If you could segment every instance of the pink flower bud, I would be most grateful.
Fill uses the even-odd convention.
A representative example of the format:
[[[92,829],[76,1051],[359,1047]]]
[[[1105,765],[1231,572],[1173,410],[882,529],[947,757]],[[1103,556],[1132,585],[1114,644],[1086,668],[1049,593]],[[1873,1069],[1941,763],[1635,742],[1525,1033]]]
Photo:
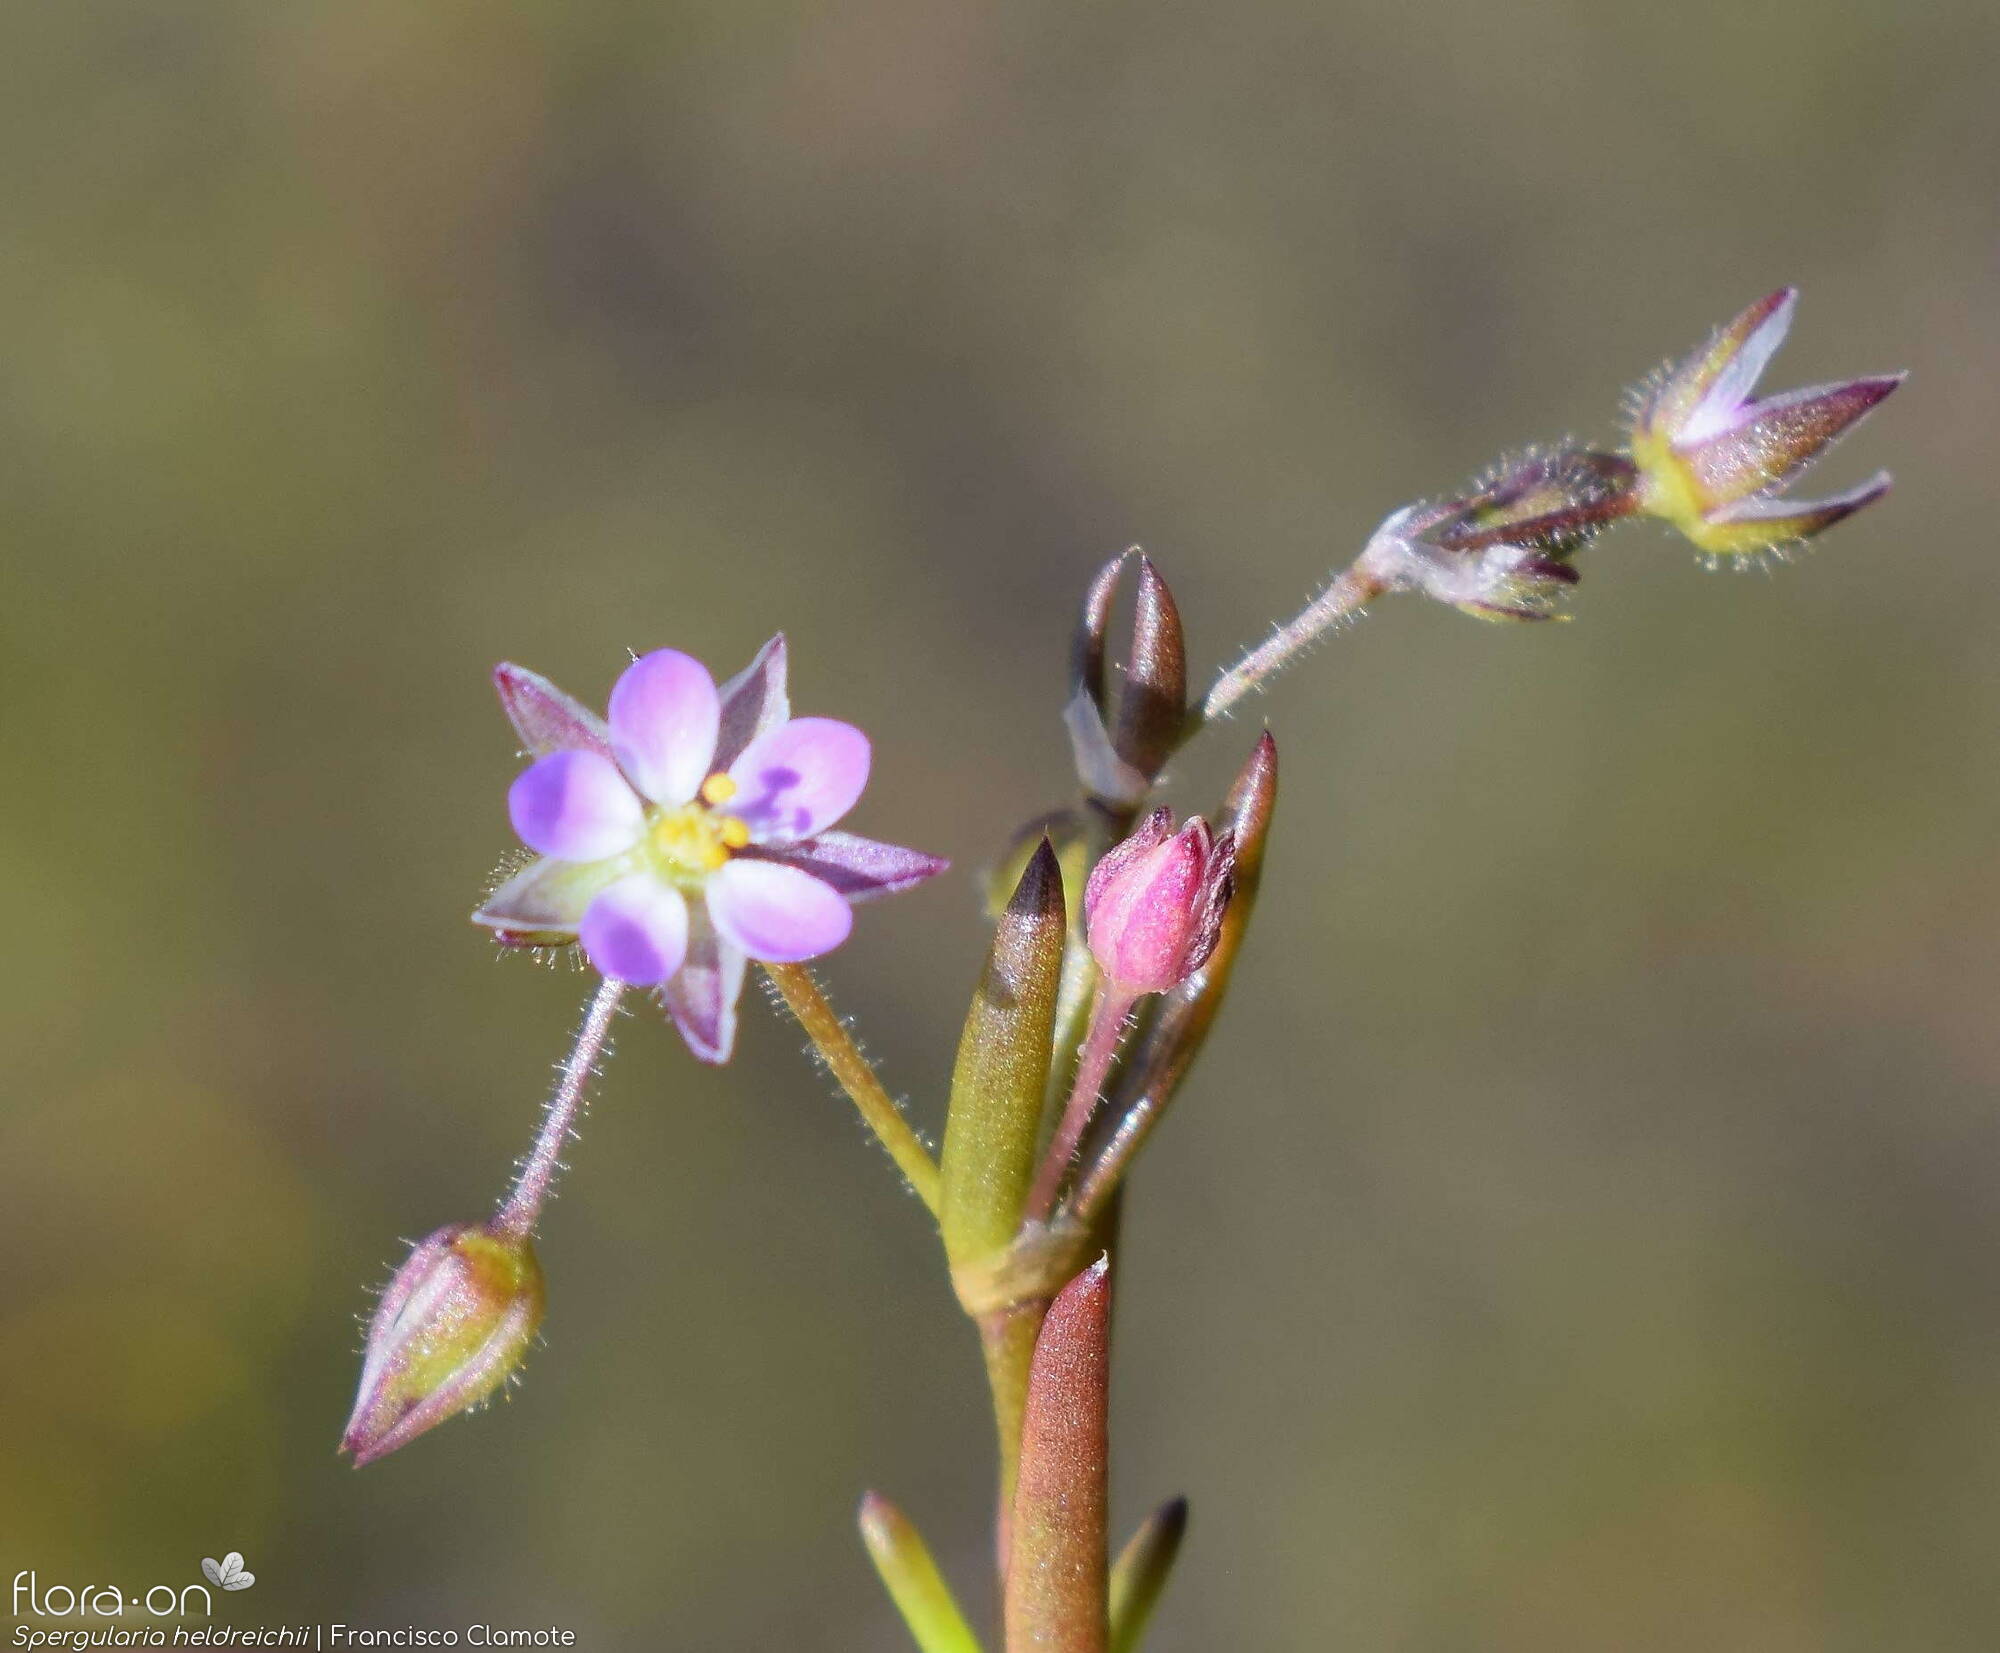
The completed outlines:
[[[1160,809],[1098,862],[1087,884],[1084,900],[1088,946],[1110,984],[1130,994],[1163,992],[1198,970],[1213,951],[1233,884],[1234,843],[1228,835],[1216,840],[1201,817],[1191,817],[1176,834],[1170,810]]]
[[[528,1239],[499,1231],[492,1224],[459,1224],[444,1227],[419,1243],[387,1287],[370,1324],[357,1400],[340,1445],[362,1466],[397,1449],[444,1420],[487,1399],[516,1370],[543,1317],[544,1287],[540,1266]]]

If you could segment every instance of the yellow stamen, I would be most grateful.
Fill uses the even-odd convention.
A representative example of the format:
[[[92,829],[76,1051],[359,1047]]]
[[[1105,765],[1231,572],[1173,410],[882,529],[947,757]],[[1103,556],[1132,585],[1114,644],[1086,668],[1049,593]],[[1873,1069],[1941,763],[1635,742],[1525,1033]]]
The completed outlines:
[[[701,808],[690,806],[663,814],[654,821],[650,843],[663,871],[671,878],[717,870],[728,858],[726,822]]]
[[[750,831],[746,822],[736,817],[723,817],[720,822],[720,835],[722,844],[730,849],[739,849],[745,847],[750,841]]]
[[[726,773],[717,772],[710,775],[703,783],[700,789],[701,799],[711,806],[719,806],[734,797],[739,789],[737,783]]]

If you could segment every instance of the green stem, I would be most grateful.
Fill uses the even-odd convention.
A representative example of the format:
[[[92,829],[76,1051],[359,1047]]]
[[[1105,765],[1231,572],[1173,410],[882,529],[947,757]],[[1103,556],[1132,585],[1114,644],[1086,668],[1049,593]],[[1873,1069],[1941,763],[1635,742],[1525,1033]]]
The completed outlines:
[[[833,1076],[856,1107],[864,1121],[934,1217],[940,1210],[940,1178],[937,1164],[823,994],[809,970],[802,965],[764,963],[763,968]]]
[[[999,1468],[995,1522],[995,1556],[998,1575],[1004,1590],[1011,1556],[1012,1520],[1031,1367],[1037,1337],[1054,1292],[1047,1298],[1019,1302],[980,1318],[978,1328],[995,1417]]]

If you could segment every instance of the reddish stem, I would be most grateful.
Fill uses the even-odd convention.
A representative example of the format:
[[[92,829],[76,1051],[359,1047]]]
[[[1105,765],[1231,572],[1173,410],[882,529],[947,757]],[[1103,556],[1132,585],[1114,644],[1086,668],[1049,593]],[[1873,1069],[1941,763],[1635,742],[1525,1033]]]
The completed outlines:
[[[1032,1223],[1046,1222],[1053,1211],[1064,1180],[1097,1105],[1129,1015],[1139,996],[1101,980],[1096,990],[1089,1027],[1078,1060],[1074,1083],[1056,1130],[1038,1170],[1025,1207],[1025,1218]]]
[[[531,1152],[522,1163],[512,1187],[490,1226],[495,1233],[526,1239],[532,1233],[561,1166],[560,1154],[582,1109],[597,1064],[607,1046],[610,1027],[627,984],[610,977],[603,979],[590,1001],[574,1046],[562,1065],[559,1079]]]

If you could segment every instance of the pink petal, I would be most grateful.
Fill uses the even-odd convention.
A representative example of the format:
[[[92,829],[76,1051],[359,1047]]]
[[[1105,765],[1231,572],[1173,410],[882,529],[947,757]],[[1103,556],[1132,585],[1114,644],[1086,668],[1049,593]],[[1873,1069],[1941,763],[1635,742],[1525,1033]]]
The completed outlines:
[[[1125,876],[1128,870],[1174,836],[1172,809],[1163,806],[1157,809],[1131,834],[1104,854],[1092,870],[1086,883],[1084,901],[1086,922],[1094,914],[1107,889]]]
[[[586,911],[578,934],[592,965],[603,974],[639,986],[656,986],[668,980],[681,966],[688,947],[689,917],[686,901],[676,890],[651,874],[635,874],[620,880],[595,898]]]
[[[689,655],[664,648],[640,657],[621,675],[609,698],[609,721],[613,750],[633,784],[652,801],[671,807],[691,801],[710,770],[719,727],[720,705],[717,690],[706,667]]]
[[[811,717],[791,720],[752,741],[728,771],[739,789],[726,806],[729,813],[746,821],[754,839],[786,841],[810,836],[832,825],[852,807],[867,784],[871,753],[868,738],[856,727],[836,720]]]
[[[1736,409],[1747,400],[1766,367],[1786,337],[1795,312],[1798,290],[1788,287],[1776,291],[1743,312],[1716,336],[1704,365],[1713,375],[1675,438],[1677,444],[1703,440],[1728,424]]]
[[[527,753],[538,756],[565,749],[587,749],[610,757],[608,733],[602,719],[537,673],[509,662],[495,667],[494,680],[501,702]]]
[[[570,861],[595,861],[620,853],[638,840],[643,824],[643,806],[615,764],[594,752],[567,749],[542,757],[516,778],[509,792],[510,818],[521,840],[539,853]]]
[[[741,949],[721,939],[703,913],[695,909],[687,953],[681,968],[660,990],[664,1006],[692,1054],[701,1062],[726,1063],[732,1053],[737,1023],[737,1008],[747,959]]]
[[[828,885],[796,868],[775,862],[735,858],[710,878],[706,893],[709,915],[719,935],[755,959],[776,963],[795,962],[816,957],[840,945],[851,931],[852,917],[846,902]]]
[[[744,670],[720,687],[720,726],[712,768],[727,771],[753,739],[786,722],[790,718],[787,684],[787,646],[783,633],[772,636]]]

